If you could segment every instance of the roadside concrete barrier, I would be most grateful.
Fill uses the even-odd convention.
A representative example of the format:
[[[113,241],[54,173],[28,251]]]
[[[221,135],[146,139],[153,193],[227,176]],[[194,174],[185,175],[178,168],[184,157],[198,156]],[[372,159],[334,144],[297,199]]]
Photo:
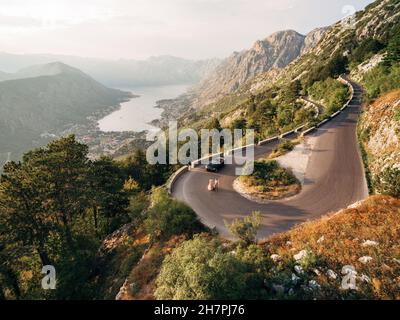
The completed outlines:
[[[274,141],[278,140],[280,138],[277,136],[275,136],[261,141],[259,141],[257,145],[260,146],[267,144]]]
[[[341,111],[342,111],[348,107],[349,103],[348,101],[340,110]]]
[[[282,139],[287,136],[291,134],[295,133],[295,130],[291,130],[291,131],[286,132],[280,135],[281,140]]]
[[[303,129],[306,125],[303,125],[298,127],[293,131],[296,133],[297,133]]]
[[[319,105],[315,102],[311,100],[304,96],[301,96],[300,99],[306,103],[312,104],[314,107],[316,114],[315,113],[315,118],[318,118],[320,114]]]
[[[315,130],[316,130],[316,127],[314,126],[306,130],[301,133],[301,137],[303,137],[308,134],[309,134]]]
[[[326,119],[322,121],[315,126],[318,127],[318,128],[325,124],[325,123],[329,121],[329,119]]]
[[[191,167],[194,168],[201,164],[202,159],[197,159],[199,160],[196,160],[191,163]]]
[[[255,147],[255,144],[250,144],[248,145],[247,145],[240,147],[235,148],[227,151],[226,153],[228,156],[240,151],[241,152],[247,148],[251,147]]]
[[[293,130],[286,132],[278,136],[275,136],[258,142],[257,145],[260,146],[267,144],[272,142],[283,138],[291,134],[297,133],[303,129],[306,125],[305,123],[304,125],[302,125]]]
[[[172,194],[173,190],[173,186],[177,179],[183,175],[185,173],[189,171],[189,166],[184,166],[176,171],[173,175],[169,181],[167,185],[167,189],[169,194]]]
[[[351,82],[346,79],[344,75],[340,75],[338,79],[341,82],[348,86],[350,90],[351,94],[349,99],[345,105],[340,109],[342,111],[349,106],[349,105],[353,99],[355,93],[354,88]],[[362,93],[362,91],[358,92],[356,93]]]
[[[330,116],[331,119],[335,117],[341,113],[340,109],[339,111],[338,111],[334,113]]]

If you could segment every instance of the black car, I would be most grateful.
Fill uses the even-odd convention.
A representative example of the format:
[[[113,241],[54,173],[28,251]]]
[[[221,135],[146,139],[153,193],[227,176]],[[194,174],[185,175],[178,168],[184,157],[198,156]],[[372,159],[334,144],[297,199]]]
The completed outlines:
[[[216,158],[213,158],[210,163],[205,166],[206,170],[212,172],[216,172],[223,168],[224,166],[224,158],[220,157]]]

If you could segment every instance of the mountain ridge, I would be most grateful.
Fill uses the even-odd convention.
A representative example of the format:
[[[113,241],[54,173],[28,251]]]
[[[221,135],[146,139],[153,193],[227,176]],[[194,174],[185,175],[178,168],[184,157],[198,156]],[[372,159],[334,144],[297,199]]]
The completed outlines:
[[[34,78],[44,76],[53,76],[61,74],[74,74],[79,75],[85,77],[90,77],[84,73],[80,70],[76,68],[70,66],[60,61],[56,61],[45,64],[34,65],[29,67],[23,68],[14,73],[10,73],[0,72],[0,81],[16,80],[21,79]]]
[[[14,73],[21,69],[34,65],[47,64],[55,61],[59,61],[76,68],[82,71],[105,85],[115,87],[127,87],[142,86],[163,85],[189,83],[195,83],[207,75],[219,64],[220,60],[216,58],[201,60],[191,60],[167,55],[151,57],[145,60],[124,59],[110,60],[96,58],[49,54],[13,54],[2,52],[0,54],[0,70],[10,73]]]
[[[252,78],[258,75],[272,70],[284,68],[300,56],[306,53],[316,45],[325,32],[326,28],[317,28],[306,35],[302,35],[296,31],[291,29],[274,32],[262,40],[257,40],[250,49],[244,50],[240,52],[235,52],[230,56],[221,62],[210,75],[206,78],[196,87],[195,92],[196,98],[191,106],[197,109],[214,102],[221,96],[235,92],[238,88]]]

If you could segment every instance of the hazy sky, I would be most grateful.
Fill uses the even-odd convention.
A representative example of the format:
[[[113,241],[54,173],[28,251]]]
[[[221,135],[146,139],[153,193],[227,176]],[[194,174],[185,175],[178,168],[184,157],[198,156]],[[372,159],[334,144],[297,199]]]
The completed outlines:
[[[275,30],[292,29],[305,33],[316,27],[330,24],[346,16],[346,8],[353,7],[357,10],[364,8],[372,0],[210,0],[0,0],[0,27],[1,51],[16,53],[50,53],[97,57],[116,59],[121,58],[144,58],[154,55],[169,54],[189,58],[224,57],[235,51],[250,47],[255,40],[264,38]]]

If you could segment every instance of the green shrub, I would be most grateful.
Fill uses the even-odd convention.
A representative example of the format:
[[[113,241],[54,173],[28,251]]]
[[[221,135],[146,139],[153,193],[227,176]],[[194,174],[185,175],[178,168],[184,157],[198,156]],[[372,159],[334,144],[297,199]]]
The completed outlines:
[[[138,194],[132,195],[129,199],[129,201],[128,214],[131,220],[137,223],[141,223],[143,220],[145,216],[145,210],[148,208],[149,204],[148,196],[143,192],[136,193]]]
[[[362,82],[367,92],[369,99],[375,99],[384,93],[385,93],[400,87],[400,64],[396,64],[390,67],[387,67],[381,64],[371,70],[364,75]]]
[[[153,192],[151,202],[151,207],[148,209],[144,223],[146,231],[151,235],[153,239],[166,239],[173,235],[188,234],[192,234],[202,230],[202,226],[193,210],[183,203],[175,200],[170,197],[164,189],[155,189]]]
[[[166,257],[162,265],[161,271],[156,281],[157,287],[155,294],[156,299],[176,299],[183,300],[187,299],[196,300],[201,299],[206,300],[225,299],[223,300],[240,299],[254,299],[261,298],[263,293],[263,277],[261,273],[257,272],[255,265],[250,261],[245,261],[241,259],[242,255],[226,251],[218,240],[199,236],[195,236],[193,240],[186,241],[174,250],[170,255]],[[261,264],[263,262],[257,259]]]
[[[387,54],[385,58],[384,64],[387,66],[391,66],[399,63],[400,61],[400,34],[398,33],[400,30],[398,29],[396,34],[390,39],[387,48]]]
[[[295,145],[292,141],[285,139],[284,139],[274,151],[281,152],[281,153],[285,153],[293,150],[295,146]]]
[[[322,81],[315,82],[308,90],[309,95],[314,99],[318,101],[322,101],[325,106],[324,115],[328,116],[340,109],[345,103],[349,96],[349,90],[347,86],[332,78],[327,78],[326,80]]]
[[[375,184],[376,189],[382,194],[388,195],[399,198],[400,196],[400,170],[397,168],[386,168],[380,173],[376,179]]]
[[[134,296],[139,293],[139,289],[137,284],[136,282],[132,282],[129,287],[130,294],[133,296]]]
[[[288,186],[296,182],[296,178],[289,172],[286,169],[279,167],[277,161],[273,160],[268,161],[264,160],[254,162],[254,170],[251,176],[242,176],[241,178],[247,183],[253,186],[265,186],[267,190],[270,187],[278,185]]]
[[[261,223],[261,214],[258,212],[253,212],[251,216],[246,217],[242,219],[238,219],[234,220],[231,224],[224,222],[230,232],[235,236],[242,242],[247,245],[249,245],[256,242],[257,233]]]
[[[365,40],[351,53],[350,58],[351,63],[356,64],[360,64],[374,55],[384,48],[384,44],[377,40],[375,39],[369,38]]]
[[[394,118],[395,120],[400,122],[400,110],[397,110],[395,113]]]
[[[277,110],[276,122],[278,127],[281,128],[287,127],[288,125],[292,125],[294,121],[295,113],[297,109],[295,105],[293,104],[287,104],[289,105],[283,104],[285,105],[280,105]]]
[[[133,267],[140,259],[143,254],[143,248],[139,246],[132,246],[134,247],[127,248],[128,253],[126,257],[122,260],[119,270],[120,274],[124,277],[128,276]]]
[[[337,54],[326,62],[322,59],[320,59],[321,62],[311,67],[311,70],[307,74],[302,81],[304,89],[313,85],[313,83],[326,80],[328,78],[333,78],[339,76],[339,75],[347,72],[348,59],[342,54]]]
[[[246,119],[240,118],[238,119],[236,119],[232,122],[231,127],[232,130],[237,129],[242,129],[242,130],[246,129],[247,121]]]

